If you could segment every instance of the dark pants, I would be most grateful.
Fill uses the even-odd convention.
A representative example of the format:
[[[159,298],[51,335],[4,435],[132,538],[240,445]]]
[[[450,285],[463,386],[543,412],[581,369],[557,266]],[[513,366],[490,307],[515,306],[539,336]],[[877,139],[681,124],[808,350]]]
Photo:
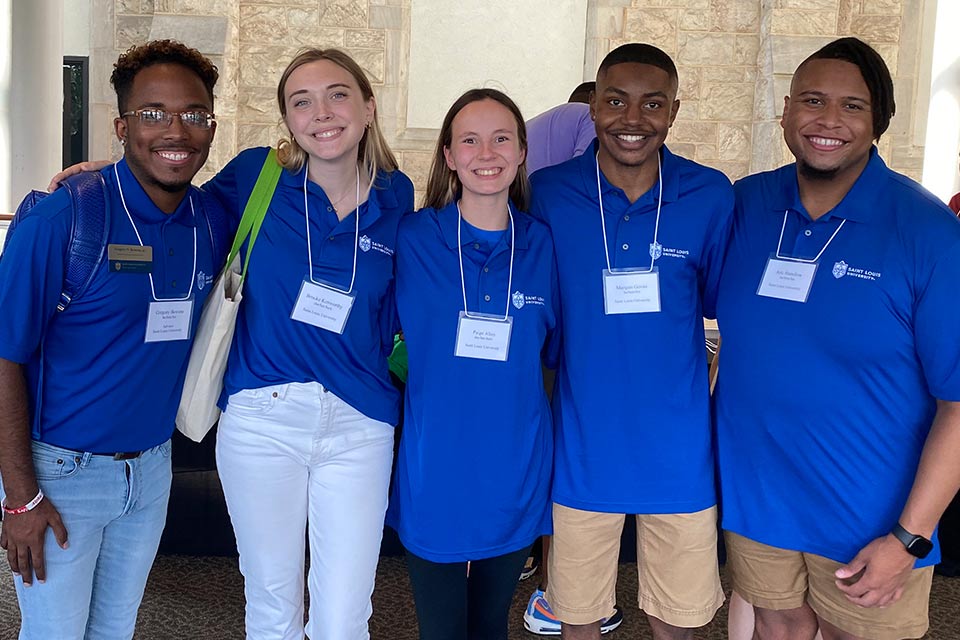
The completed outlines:
[[[426,560],[407,551],[407,563],[415,600],[421,640],[507,640],[508,616],[519,575],[530,550],[529,545],[520,550],[496,557],[471,562],[468,578],[466,562],[450,563],[437,563]]]

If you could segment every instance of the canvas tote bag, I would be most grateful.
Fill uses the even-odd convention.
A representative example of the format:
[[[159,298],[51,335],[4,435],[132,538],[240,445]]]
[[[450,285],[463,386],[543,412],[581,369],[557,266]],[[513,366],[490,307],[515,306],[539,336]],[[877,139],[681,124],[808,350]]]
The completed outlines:
[[[234,333],[237,316],[242,297],[242,287],[248,268],[253,247],[282,170],[276,158],[276,150],[270,149],[246,206],[225,267],[217,279],[202,311],[188,363],[182,395],[175,422],[178,430],[195,442],[200,442],[218,420],[220,413],[217,403],[223,387],[223,378]],[[249,241],[241,273],[239,250],[248,236]]]

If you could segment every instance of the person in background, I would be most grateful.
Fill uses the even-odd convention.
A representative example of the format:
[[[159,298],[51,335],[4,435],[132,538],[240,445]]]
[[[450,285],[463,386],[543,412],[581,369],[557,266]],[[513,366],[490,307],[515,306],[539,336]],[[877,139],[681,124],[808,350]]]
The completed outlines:
[[[590,113],[589,101],[596,82],[585,82],[577,86],[570,96],[567,103],[554,107],[532,118],[526,123],[529,145],[527,165],[530,174],[544,167],[562,163],[581,154],[590,146],[596,135]]]
[[[12,232],[0,263],[0,462],[3,527],[0,541],[12,570],[22,616],[20,640],[107,638],[119,640],[133,636],[137,613],[165,522],[172,478],[170,442],[193,335],[212,280],[225,258],[214,245],[211,223],[227,219],[207,209],[217,204],[201,196],[190,182],[206,160],[216,127],[213,90],[219,76],[216,67],[196,50],[166,39],[133,47],[118,58],[111,79],[119,105],[114,131],[124,150],[122,160],[101,170],[108,200],[106,259],[98,264],[86,289],[59,311],[75,218],[91,214],[84,202],[75,206],[65,188],[40,201]],[[175,316],[182,318],[163,329],[160,319]]]

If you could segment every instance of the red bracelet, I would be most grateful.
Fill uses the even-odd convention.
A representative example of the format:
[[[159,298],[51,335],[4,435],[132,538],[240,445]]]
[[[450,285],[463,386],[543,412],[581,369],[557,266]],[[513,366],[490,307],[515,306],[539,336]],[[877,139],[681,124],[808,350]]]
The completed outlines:
[[[38,490],[38,494],[26,504],[20,507],[11,509],[6,506],[6,500],[0,503],[0,507],[5,514],[10,515],[19,515],[30,511],[37,507],[43,499],[44,497],[42,490]]]

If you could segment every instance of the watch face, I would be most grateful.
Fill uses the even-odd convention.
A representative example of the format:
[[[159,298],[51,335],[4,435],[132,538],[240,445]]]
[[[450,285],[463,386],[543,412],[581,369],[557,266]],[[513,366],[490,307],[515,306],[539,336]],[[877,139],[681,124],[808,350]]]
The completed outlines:
[[[933,548],[932,542],[920,536],[915,536],[907,547],[907,549],[910,553],[918,558],[923,559],[930,553]]]

